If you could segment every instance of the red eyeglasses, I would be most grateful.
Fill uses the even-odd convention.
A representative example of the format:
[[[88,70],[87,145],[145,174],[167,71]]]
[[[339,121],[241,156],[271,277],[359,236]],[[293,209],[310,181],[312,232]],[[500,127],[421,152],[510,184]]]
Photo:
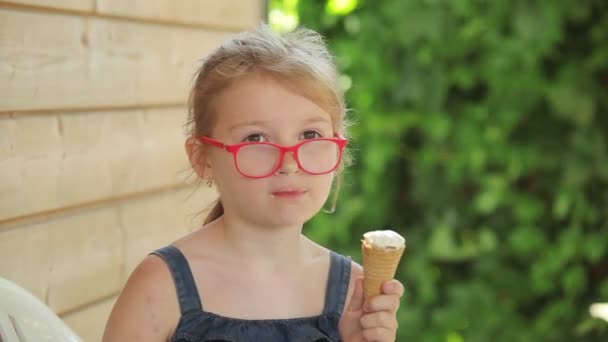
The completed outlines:
[[[343,152],[349,141],[337,134],[335,138],[321,138],[306,140],[292,146],[283,146],[268,142],[248,142],[231,145],[227,145],[219,141],[205,136],[199,137],[200,141],[225,150],[233,154],[235,165],[240,174],[249,178],[264,178],[273,175],[280,169],[286,153],[291,152],[300,170],[312,175],[321,175],[329,173],[337,169],[342,159]]]

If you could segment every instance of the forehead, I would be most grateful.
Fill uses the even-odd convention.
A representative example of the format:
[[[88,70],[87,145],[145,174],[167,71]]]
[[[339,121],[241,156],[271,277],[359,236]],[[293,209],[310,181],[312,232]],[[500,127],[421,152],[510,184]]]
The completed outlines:
[[[310,99],[300,94],[286,83],[266,74],[255,73],[237,81],[221,93],[217,99],[215,109],[218,116],[217,126],[232,126],[247,121],[269,121],[279,122],[308,121],[312,119],[323,119],[330,123],[332,122],[331,115]]]

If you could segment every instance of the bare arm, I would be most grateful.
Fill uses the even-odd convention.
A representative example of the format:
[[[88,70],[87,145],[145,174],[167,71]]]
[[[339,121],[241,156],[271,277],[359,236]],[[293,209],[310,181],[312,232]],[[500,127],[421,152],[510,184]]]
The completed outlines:
[[[344,312],[348,308],[354,292],[356,279],[363,276],[364,275],[362,266],[354,261],[351,261],[351,270],[350,281],[346,299],[345,300]]]
[[[167,341],[172,335],[179,319],[180,314],[172,278],[167,267],[161,259],[155,256],[147,256],[132,273],[118,298],[108,319],[103,338],[103,342],[127,341],[146,341],[153,342]]]

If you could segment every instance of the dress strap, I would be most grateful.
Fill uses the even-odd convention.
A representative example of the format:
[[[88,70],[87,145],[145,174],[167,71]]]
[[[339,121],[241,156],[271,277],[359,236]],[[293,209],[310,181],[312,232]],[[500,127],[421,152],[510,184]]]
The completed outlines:
[[[182,316],[193,311],[202,310],[202,306],[198,291],[190,268],[187,260],[181,251],[176,246],[168,245],[157,250],[151,253],[159,256],[164,260],[171,272],[174,282]]]
[[[324,314],[334,313],[341,315],[343,311],[350,281],[351,267],[351,260],[348,258],[332,251],[330,253],[330,267],[325,299]]]

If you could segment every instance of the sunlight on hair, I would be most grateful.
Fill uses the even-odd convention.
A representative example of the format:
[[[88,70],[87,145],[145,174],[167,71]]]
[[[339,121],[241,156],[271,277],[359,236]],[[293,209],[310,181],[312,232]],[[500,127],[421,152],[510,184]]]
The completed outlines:
[[[608,322],[608,303],[595,303],[590,306],[589,311],[592,317],[601,319],[607,322]]]
[[[326,11],[333,15],[343,15],[341,16],[347,15],[351,12],[356,8],[358,4],[358,0],[329,0],[326,5]]]
[[[268,16],[269,25],[275,32],[284,33],[290,32],[296,29],[299,23],[298,8],[298,4],[299,0],[281,0],[283,1],[273,0],[270,5],[270,10]]]

